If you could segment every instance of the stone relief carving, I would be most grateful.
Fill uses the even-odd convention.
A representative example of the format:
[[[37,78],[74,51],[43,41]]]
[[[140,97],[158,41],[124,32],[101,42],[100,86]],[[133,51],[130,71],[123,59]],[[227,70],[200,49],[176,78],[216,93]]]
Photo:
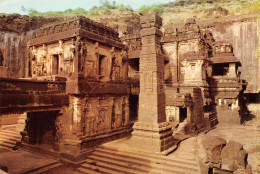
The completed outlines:
[[[122,124],[122,102],[121,98],[115,98],[114,101],[113,105],[113,109],[111,123],[113,128],[116,128],[121,126]]]
[[[84,71],[85,61],[85,60],[87,56],[87,44],[83,42],[85,41],[81,41],[80,43],[81,47],[80,48],[81,62],[81,66],[80,70],[83,71]]]
[[[122,49],[120,53],[120,55],[122,59],[122,61],[123,63],[127,61],[128,57],[127,59],[127,55],[128,55],[126,50]]]
[[[167,121],[171,121],[169,122],[174,121],[175,115],[175,111],[176,113],[175,108],[174,106],[166,106],[165,113],[166,111],[166,117]]]
[[[181,62],[182,67],[181,68],[181,72],[184,76],[184,81],[197,80],[202,80],[202,77],[205,77],[203,76],[202,75],[203,72],[202,71],[204,62],[203,60],[199,60],[193,61],[192,62],[188,61],[186,59]]]
[[[66,44],[68,45],[64,46],[64,73],[67,75],[71,75],[74,70],[74,65],[73,67],[74,59],[76,51],[75,39],[72,39],[72,43],[70,44]]]

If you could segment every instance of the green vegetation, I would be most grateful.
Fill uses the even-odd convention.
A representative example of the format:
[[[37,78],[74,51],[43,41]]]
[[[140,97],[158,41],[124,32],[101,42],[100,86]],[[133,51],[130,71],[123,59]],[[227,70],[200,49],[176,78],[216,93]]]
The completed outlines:
[[[138,10],[130,14],[135,14],[139,13],[144,15],[150,12],[153,12],[161,15],[164,20],[164,23],[181,22],[188,18],[192,18],[194,17],[199,20],[213,18],[236,15],[248,14],[253,13],[260,12],[260,0],[217,0],[219,1],[211,0],[171,0],[173,1],[165,4],[143,5]],[[86,17],[95,18],[100,15],[114,15],[119,16],[125,12],[133,11],[131,7],[121,4],[116,4],[116,1],[102,0],[100,6],[95,6],[88,10],[84,9],[84,7],[73,9],[68,9],[64,11],[56,11],[40,12],[34,9],[27,9],[24,7],[22,7],[22,11],[27,12],[31,16],[52,16],[75,15],[85,15]],[[219,11],[218,6],[225,10],[228,10],[228,13],[222,13],[221,8]],[[218,9],[213,11],[212,8]],[[211,9],[211,11],[207,10]]]
[[[96,7],[96,6],[93,7],[89,10],[85,10],[84,8],[68,9],[64,10],[66,11],[54,11],[40,12],[34,9],[27,9],[24,7],[23,6],[21,7],[22,11],[27,12],[31,16],[40,16],[38,15],[47,16],[58,16],[74,14],[79,14],[88,16],[92,16],[106,14],[108,15],[112,13],[113,10],[117,10],[120,12],[130,11],[132,10],[131,6],[126,6],[122,4],[116,5],[116,3],[114,0],[111,4],[108,0],[105,0],[101,1],[101,6]]]
[[[151,6],[144,5],[139,8],[138,11],[139,12],[143,14],[146,14],[150,12],[151,11],[152,11],[157,14],[160,15],[164,12],[164,5],[162,4],[157,5],[153,4],[155,5],[149,5]]]

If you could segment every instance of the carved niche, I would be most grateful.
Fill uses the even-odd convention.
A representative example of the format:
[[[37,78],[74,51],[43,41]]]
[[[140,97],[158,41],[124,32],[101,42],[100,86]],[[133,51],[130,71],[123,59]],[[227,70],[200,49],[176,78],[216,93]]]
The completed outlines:
[[[93,99],[89,99],[88,101],[85,101],[84,113],[83,115],[82,122],[85,124],[82,127],[83,135],[88,135],[88,136],[93,134],[97,132],[97,125],[98,119],[97,115],[99,114],[99,109],[98,111],[97,106],[100,104]]]
[[[112,111],[113,100],[111,99],[101,99],[99,101],[99,112],[97,126],[97,131],[99,131],[99,132],[107,130],[111,128],[111,117]],[[112,100],[112,102],[110,101],[111,100]]]

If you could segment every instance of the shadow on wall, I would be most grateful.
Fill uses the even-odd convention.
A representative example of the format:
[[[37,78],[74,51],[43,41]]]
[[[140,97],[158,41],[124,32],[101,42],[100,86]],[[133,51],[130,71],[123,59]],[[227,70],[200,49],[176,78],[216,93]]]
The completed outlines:
[[[247,106],[247,103],[251,100],[252,96],[253,95],[247,94],[245,94],[244,91],[246,90],[246,86],[243,86],[243,88],[240,92],[238,98],[239,96],[239,110],[240,122],[241,124],[245,124],[246,121],[249,121],[255,118],[256,118],[256,116],[252,114],[251,115],[251,110],[250,112]],[[259,103],[259,95],[260,94],[256,95],[256,99],[255,102],[258,103]]]

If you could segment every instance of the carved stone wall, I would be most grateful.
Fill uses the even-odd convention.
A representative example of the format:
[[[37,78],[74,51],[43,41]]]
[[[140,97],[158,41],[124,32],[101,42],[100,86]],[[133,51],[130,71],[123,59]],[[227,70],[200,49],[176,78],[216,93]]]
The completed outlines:
[[[0,63],[0,77],[17,78],[22,78],[26,76],[27,66],[28,62],[27,61],[27,52],[26,48],[27,44],[27,40],[24,34],[19,34],[11,32],[7,32],[1,31],[0,34]]]
[[[102,133],[108,133],[114,130],[125,128],[123,127],[128,124],[129,120],[129,111],[128,96],[108,96],[106,97],[96,97],[84,98],[82,101],[83,108],[81,115],[82,136],[87,137],[96,136]]]
[[[32,77],[56,75],[70,76],[74,71],[74,56],[76,47],[75,44],[75,39],[69,39],[71,40],[63,41],[61,40],[51,44],[44,44],[40,46],[36,46],[30,47],[30,53],[31,71]],[[54,61],[58,61],[56,63],[57,68],[54,73],[55,66],[54,68]]]

